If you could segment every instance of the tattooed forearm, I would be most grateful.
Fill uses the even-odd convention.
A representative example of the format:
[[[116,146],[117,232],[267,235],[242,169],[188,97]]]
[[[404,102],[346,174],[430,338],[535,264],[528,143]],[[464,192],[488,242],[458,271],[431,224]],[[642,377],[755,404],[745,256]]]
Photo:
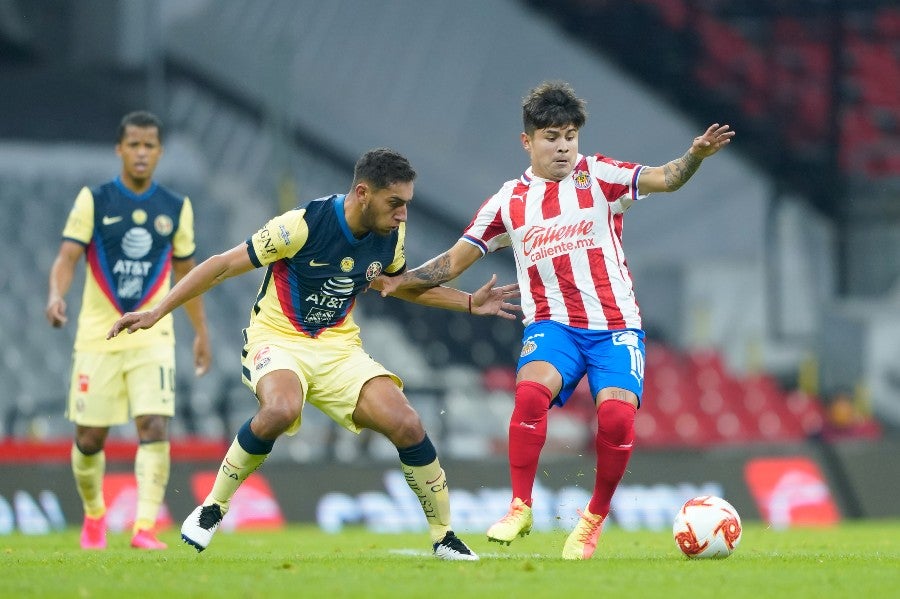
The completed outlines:
[[[668,163],[663,167],[665,183],[669,191],[675,191],[682,187],[694,174],[698,169],[702,161],[702,159],[687,151],[683,156]]]
[[[451,260],[449,254],[445,253],[440,255],[423,265],[409,272],[405,277],[411,283],[410,287],[415,288],[424,288],[435,287],[450,280],[453,276],[451,270]]]

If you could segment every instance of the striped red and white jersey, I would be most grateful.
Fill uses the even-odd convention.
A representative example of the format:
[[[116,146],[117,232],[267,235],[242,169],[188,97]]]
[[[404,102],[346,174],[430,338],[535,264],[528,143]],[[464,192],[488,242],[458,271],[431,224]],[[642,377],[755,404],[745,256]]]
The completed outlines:
[[[481,206],[461,238],[480,248],[485,253],[511,246],[515,254],[525,326],[537,321],[551,320],[574,327],[596,330],[611,330],[641,327],[641,319],[622,245],[623,214],[639,196],[636,184],[643,165],[617,161],[598,154],[591,156],[579,155],[573,172],[559,183],[534,176],[530,167],[519,179],[509,181]]]

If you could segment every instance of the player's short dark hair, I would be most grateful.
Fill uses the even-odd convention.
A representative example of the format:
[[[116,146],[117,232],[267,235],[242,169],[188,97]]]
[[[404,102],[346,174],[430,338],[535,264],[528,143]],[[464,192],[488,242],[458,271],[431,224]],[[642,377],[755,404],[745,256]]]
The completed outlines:
[[[413,182],[417,175],[407,159],[390,148],[382,147],[370,150],[361,156],[357,162],[354,169],[353,186],[364,180],[370,183],[377,189],[384,189],[395,183]]]
[[[571,125],[578,129],[583,126],[587,118],[586,102],[577,97],[571,85],[563,81],[545,81],[534,88],[526,95],[522,103],[524,132],[530,136],[538,129]]]
[[[117,141],[121,142],[124,137],[127,126],[133,126],[142,128],[157,127],[158,137],[162,143],[163,133],[163,127],[161,119],[153,113],[146,111],[134,111],[125,115],[122,119],[119,125],[117,135]]]

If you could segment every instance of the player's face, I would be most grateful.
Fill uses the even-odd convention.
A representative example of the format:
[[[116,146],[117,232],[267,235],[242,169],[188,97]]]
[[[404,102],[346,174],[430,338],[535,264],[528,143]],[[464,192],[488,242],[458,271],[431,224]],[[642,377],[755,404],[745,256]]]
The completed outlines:
[[[531,166],[534,175],[549,180],[560,181],[566,177],[573,171],[578,151],[578,129],[570,125],[558,127],[554,126],[535,130],[534,134],[530,136],[525,133],[521,134],[522,144],[531,157]]]
[[[162,154],[162,148],[159,138],[157,127],[139,127],[127,124],[122,140],[116,145],[116,152],[122,162],[122,177],[126,185],[142,188],[151,180],[153,173]]]
[[[362,214],[364,226],[379,235],[387,235],[398,228],[400,224],[407,221],[407,207],[413,196],[414,182],[397,182],[384,189],[372,190],[370,187],[366,196],[367,201],[364,205]]]

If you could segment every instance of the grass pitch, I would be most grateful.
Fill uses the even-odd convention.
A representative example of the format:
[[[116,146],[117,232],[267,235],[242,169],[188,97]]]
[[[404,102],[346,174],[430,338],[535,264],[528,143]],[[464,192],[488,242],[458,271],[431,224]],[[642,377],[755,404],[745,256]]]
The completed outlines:
[[[833,597],[897,597],[900,587],[900,520],[845,523],[835,528],[777,531],[748,522],[740,546],[730,558],[717,561],[691,561],[681,556],[668,532],[629,532],[614,528],[604,532],[594,558],[586,562],[566,562],[559,557],[566,534],[562,531],[533,533],[507,547],[487,542],[483,534],[459,534],[483,558],[478,562],[442,562],[430,556],[427,533],[380,535],[356,528],[331,536],[312,526],[294,526],[275,532],[218,532],[210,548],[201,554],[181,543],[174,528],[159,535],[171,548],[162,552],[145,552],[129,549],[126,534],[111,534],[107,551],[88,552],[78,549],[78,529],[45,536],[0,536],[0,597],[255,598],[428,598],[602,598],[679,597],[724,599],[785,597],[823,599]]]

